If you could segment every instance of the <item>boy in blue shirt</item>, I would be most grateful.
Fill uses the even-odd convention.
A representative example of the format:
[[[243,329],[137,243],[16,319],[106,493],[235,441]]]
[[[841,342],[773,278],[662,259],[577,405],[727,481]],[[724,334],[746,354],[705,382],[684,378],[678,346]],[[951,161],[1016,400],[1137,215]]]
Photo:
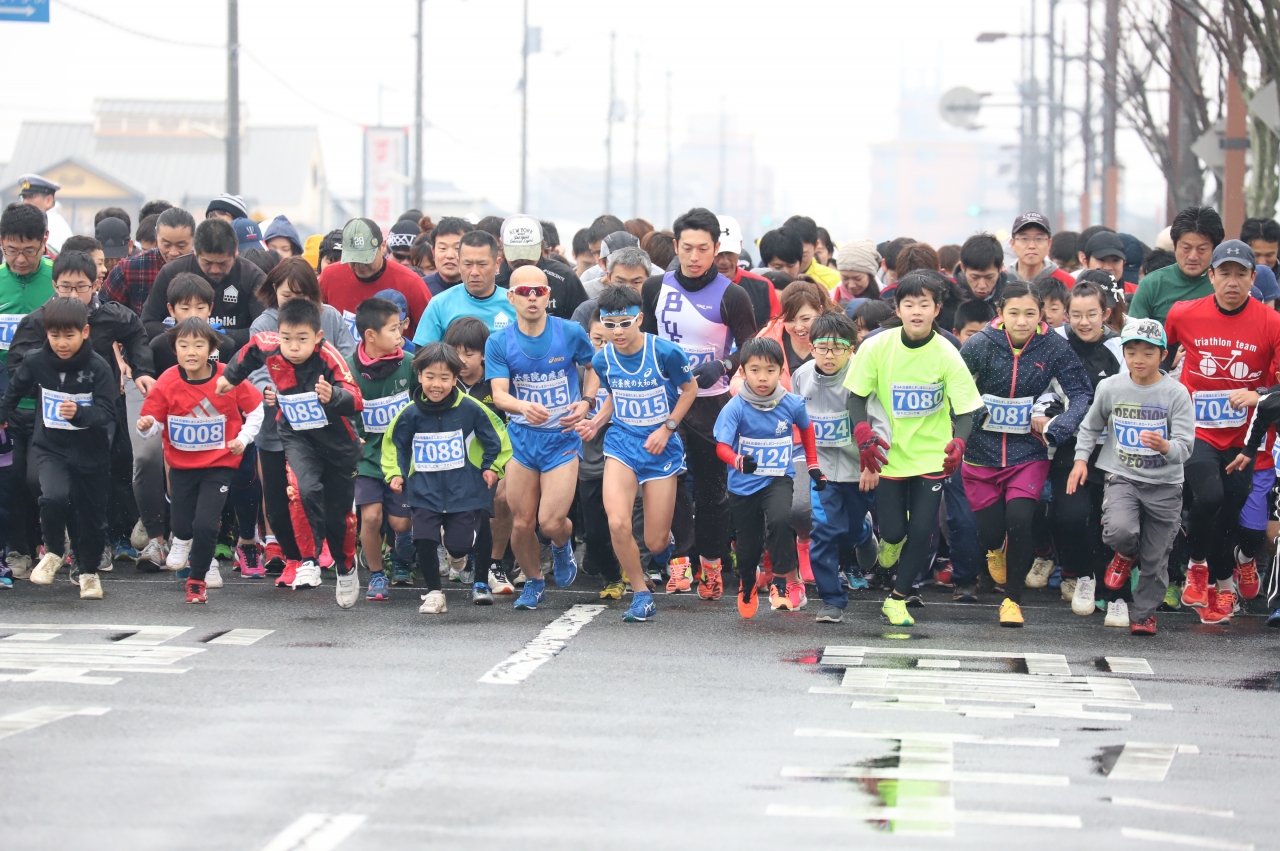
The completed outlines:
[[[775,575],[770,595],[774,610],[795,611],[808,602],[798,572],[795,533],[790,524],[794,470],[792,461],[793,429],[798,430],[815,491],[826,488],[826,480],[819,468],[813,427],[802,398],[788,391],[779,383],[785,356],[779,343],[771,339],[753,337],[740,348],[740,360],[745,380],[738,394],[721,410],[714,428],[718,457],[730,466],[727,479],[730,509],[736,531],[737,562],[741,584],[737,606],[742,617],[753,618],[758,606],[755,578],[763,547],[767,545]]]
[[[590,409],[580,390],[576,365],[589,365],[596,352],[581,325],[546,315],[551,291],[544,272],[531,265],[513,271],[507,296],[516,313],[516,323],[489,337],[485,352],[486,376],[489,380],[495,406],[511,415],[508,430],[514,455],[507,469],[507,497],[513,520],[511,546],[527,581],[514,607],[534,610],[544,597],[546,581],[541,578],[538,526],[552,542],[554,576],[559,587],[569,587],[578,571],[572,550],[572,523],[567,516],[575,493],[581,440],[575,428]],[[593,372],[586,373],[585,397],[593,398],[600,382]]]
[[[628,286],[609,286],[599,296],[600,321],[609,342],[593,357],[592,370],[610,392],[596,418],[578,424],[578,433],[588,441],[605,422],[613,421],[604,439],[604,500],[614,551],[635,592],[632,605],[623,617],[626,622],[643,622],[656,613],[651,591],[643,590],[645,577],[632,528],[632,516],[637,488],[643,488],[644,540],[658,567],[665,568],[674,550],[671,527],[678,485],[677,476],[685,470],[683,443],[675,431],[697,397],[698,388],[684,351],[675,344],[640,331],[642,296]]]

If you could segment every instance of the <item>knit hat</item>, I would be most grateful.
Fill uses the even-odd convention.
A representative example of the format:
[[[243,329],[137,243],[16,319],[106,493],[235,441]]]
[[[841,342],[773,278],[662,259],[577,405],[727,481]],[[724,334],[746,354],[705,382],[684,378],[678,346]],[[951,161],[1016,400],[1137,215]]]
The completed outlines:
[[[867,238],[863,240],[851,240],[841,245],[837,251],[837,270],[842,271],[850,271],[861,272],[868,275],[874,275],[879,271],[882,259],[873,242]]]
[[[323,234],[313,234],[307,238],[301,256],[314,268],[318,267],[321,244],[325,238]]]
[[[414,241],[421,233],[417,220],[401,219],[392,225],[387,238],[387,245],[389,250],[394,251],[398,249],[407,250],[411,248]]]
[[[282,237],[290,241],[293,247],[293,254],[296,256],[304,254],[303,248],[298,232],[286,216],[280,214],[268,224],[263,234],[263,240],[264,244],[277,237]]]
[[[249,217],[246,203],[241,196],[224,193],[211,200],[206,210],[206,218],[215,211],[220,211],[231,215],[233,219]]]

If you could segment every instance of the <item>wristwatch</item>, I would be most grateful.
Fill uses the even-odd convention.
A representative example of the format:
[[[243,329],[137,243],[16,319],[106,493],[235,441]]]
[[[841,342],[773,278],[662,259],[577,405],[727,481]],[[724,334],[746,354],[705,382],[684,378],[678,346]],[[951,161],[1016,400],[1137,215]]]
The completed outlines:
[[[676,420],[672,419],[667,419],[664,424],[666,428],[673,432],[678,429],[679,424]]]

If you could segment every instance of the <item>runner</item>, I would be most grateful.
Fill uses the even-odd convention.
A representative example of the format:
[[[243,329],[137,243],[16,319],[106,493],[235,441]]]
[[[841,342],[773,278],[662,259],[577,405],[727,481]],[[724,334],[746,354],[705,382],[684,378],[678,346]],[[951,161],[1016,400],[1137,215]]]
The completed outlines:
[[[473,316],[483,320],[491,332],[501,331],[511,325],[516,313],[507,297],[507,290],[496,285],[499,255],[498,241],[486,231],[473,230],[460,237],[458,249],[463,286],[452,286],[431,301],[419,322],[413,340],[415,347],[442,340],[450,324],[461,316]]]
[[[604,501],[614,552],[636,595],[623,620],[630,622],[642,622],[656,614],[652,592],[644,589],[645,577],[631,522],[637,489],[642,490],[645,544],[658,565],[664,568],[675,550],[671,530],[679,474],[685,471],[683,444],[675,431],[697,398],[697,385],[684,352],[677,345],[640,331],[642,297],[628,286],[605,287],[599,298],[600,321],[608,342],[592,359],[592,370],[609,394],[595,418],[579,423],[577,430],[584,440],[591,440],[602,424],[613,421],[604,438]]]
[[[687,523],[693,513],[696,550],[700,558],[699,595],[704,600],[718,600],[723,594],[722,564],[727,555],[730,523],[726,496],[727,466],[716,456],[715,421],[728,400],[728,378],[740,365],[735,350],[757,333],[751,298],[715,268],[720,225],[716,216],[705,208],[693,208],[672,224],[680,267],[644,283],[641,330],[677,344],[685,351],[699,386],[699,397],[681,423],[681,436],[693,485],[694,513],[677,509],[677,526]],[[677,547],[679,557],[691,554]],[[677,527],[677,541],[685,537]]]
[[[1025,282],[1011,282],[1004,289],[998,318],[964,344],[961,353],[973,376],[987,410],[964,455],[964,486],[973,509],[984,548],[998,552],[1007,544],[1004,575],[992,578],[1007,589],[999,615],[1001,626],[1020,627],[1024,623],[1020,605],[1024,583],[1033,559],[1032,521],[1050,466],[1046,447],[1062,445],[1073,435],[1087,410],[1093,389],[1082,365],[1066,339],[1051,331],[1042,320],[1041,303]],[[1052,387],[1066,397],[1065,411],[1052,419],[1032,418],[1033,402]]]
[[[1174,245],[1175,264],[1158,269],[1141,279],[1128,311],[1132,318],[1153,318],[1164,323],[1171,308],[1177,302],[1201,299],[1215,293],[1207,272],[1208,264],[1225,235],[1223,223],[1217,211],[1207,206],[1191,206],[1179,212],[1171,225],[1170,236]]]
[[[495,405],[510,414],[509,434],[514,457],[507,467],[507,497],[513,516],[511,546],[527,581],[514,607],[534,610],[544,599],[545,581],[541,578],[538,527],[551,540],[556,585],[567,588],[576,578],[577,567],[572,550],[572,523],[567,516],[574,496],[581,439],[574,428],[590,410],[583,397],[574,366],[589,364],[595,352],[586,333],[578,324],[546,315],[550,293],[545,274],[534,265],[514,270],[507,298],[515,307],[517,322],[487,340],[485,359]],[[585,379],[585,398],[593,398],[599,383],[593,372]],[[475,231],[463,240],[485,232]]]
[[[879,564],[885,568],[898,567],[894,588],[881,610],[894,626],[912,626],[915,620],[907,611],[906,600],[917,577],[926,569],[942,496],[942,480],[957,470],[972,429],[972,415],[983,405],[959,351],[937,332],[935,323],[945,297],[938,279],[922,273],[909,275],[896,284],[897,314],[903,326],[868,338],[859,349],[843,385],[850,391],[848,410],[861,463],[860,488],[865,493],[875,490],[882,538]],[[888,443],[874,432],[868,413],[869,397],[873,395],[884,405],[891,433]]]
[[[1259,393],[1277,373],[1280,362],[1280,315],[1250,298],[1255,266],[1253,251],[1243,242],[1233,239],[1219,244],[1211,256],[1209,276],[1214,294],[1172,306],[1166,324],[1169,346],[1181,345],[1185,351],[1180,377],[1195,403],[1196,441],[1185,467],[1190,506],[1187,534],[1191,558],[1182,595],[1182,604],[1199,608],[1202,623],[1218,623],[1231,617],[1237,603],[1236,560],[1232,557],[1241,511],[1254,486],[1251,459],[1240,451],[1245,445],[1250,417],[1249,408],[1257,405]]]

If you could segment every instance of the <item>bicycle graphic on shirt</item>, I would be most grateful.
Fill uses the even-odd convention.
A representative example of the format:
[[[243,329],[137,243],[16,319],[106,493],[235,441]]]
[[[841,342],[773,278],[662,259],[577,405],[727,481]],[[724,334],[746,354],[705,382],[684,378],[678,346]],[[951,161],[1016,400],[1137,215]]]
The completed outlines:
[[[1242,350],[1232,350],[1229,357],[1215,356],[1206,352],[1202,353],[1198,362],[1199,374],[1206,378],[1215,378],[1220,370],[1226,375],[1218,376],[1216,380],[1245,380],[1260,377],[1261,371],[1251,374],[1249,365],[1243,361],[1237,359],[1243,354]]]

